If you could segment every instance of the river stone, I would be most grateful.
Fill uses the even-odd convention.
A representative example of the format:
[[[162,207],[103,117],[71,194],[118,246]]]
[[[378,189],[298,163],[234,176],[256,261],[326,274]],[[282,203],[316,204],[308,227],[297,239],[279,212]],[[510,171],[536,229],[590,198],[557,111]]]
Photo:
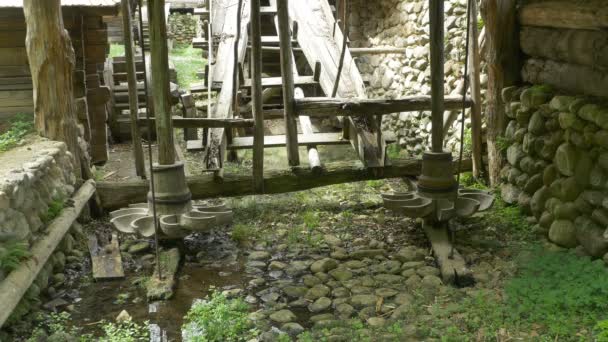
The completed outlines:
[[[439,269],[436,268],[431,266],[425,266],[418,268],[416,271],[416,273],[422,277],[424,277],[428,275],[433,275],[437,276],[441,274],[440,273]]]
[[[301,275],[307,272],[309,265],[307,262],[303,261],[294,261],[289,264],[289,265],[285,270],[285,271],[289,276],[294,277]]]
[[[608,131],[604,130],[603,130],[595,133],[594,141],[596,145],[608,149]]]
[[[366,266],[366,264],[359,260],[350,260],[344,263],[343,262],[343,266],[349,269],[358,269],[362,268]]]
[[[296,315],[291,311],[290,310],[282,309],[284,310],[280,310],[273,313],[269,316],[272,321],[279,323],[286,323],[291,322],[297,319]]]
[[[332,302],[330,298],[324,297],[320,297],[308,306],[309,311],[313,313],[316,313],[324,311],[330,307]]]
[[[385,325],[387,320],[381,317],[371,317],[367,319],[367,324],[372,327],[381,327]]]
[[[309,301],[303,298],[300,298],[289,303],[288,306],[288,307],[295,308],[305,308],[309,305]]]
[[[522,88],[521,88],[517,86],[510,86],[508,87],[504,87],[501,92],[501,97],[504,103],[507,103],[518,100],[520,96]]]
[[[555,154],[554,163],[556,167],[561,174],[565,176],[573,176],[575,171],[576,166],[579,158],[579,152],[572,144],[564,143],[558,147]]]
[[[288,265],[282,262],[278,261],[273,261],[269,264],[268,268],[271,270],[284,270]]]
[[[582,192],[581,197],[590,204],[597,207],[601,206],[605,197],[604,193],[600,191],[594,191],[589,190]]]
[[[606,174],[600,165],[596,164],[594,164],[589,173],[589,184],[593,189],[600,190],[604,188],[608,182],[608,178]]]
[[[265,251],[254,251],[249,254],[248,259],[254,261],[264,261],[269,259],[271,255],[270,254],[269,252]]]
[[[528,131],[536,135],[541,135],[544,133],[545,127],[544,123],[545,119],[541,114],[541,113],[537,111],[531,116],[530,121],[528,127]]]
[[[342,298],[347,297],[350,295],[350,291],[347,288],[343,287],[338,287],[332,290],[332,296],[335,298]]]
[[[605,229],[602,228],[590,219],[584,216],[580,216],[575,221],[577,241],[584,247],[586,252],[590,255],[597,258],[601,257],[608,252],[608,241],[604,236]]]
[[[289,335],[293,337],[294,337],[300,334],[305,330],[300,324],[293,322],[288,322],[290,323],[286,323],[281,326],[281,330],[285,332]]]
[[[501,194],[502,198],[505,202],[509,204],[513,204],[517,202],[518,197],[521,192],[521,190],[512,184],[507,183],[501,185]]]
[[[351,258],[356,259],[373,258],[380,255],[386,255],[386,250],[382,249],[360,249],[362,250],[357,250],[352,252],[350,255]]]
[[[536,174],[531,177],[528,180],[524,186],[524,191],[529,194],[531,195],[533,194],[539,189],[543,186],[543,182],[542,175],[540,174]]]
[[[314,286],[322,283],[320,279],[315,276],[311,275],[304,275],[302,279],[304,284],[309,287],[313,287]]]
[[[426,288],[433,289],[439,288],[442,284],[442,280],[437,276],[435,275],[427,275],[422,278],[422,279],[421,283],[422,287]]]
[[[370,267],[370,271],[373,273],[384,273],[397,274],[400,272],[401,266],[401,262],[400,262],[396,260],[388,260],[376,265],[374,265]]]
[[[318,322],[323,321],[334,320],[335,318],[335,316],[331,313],[325,313],[323,314],[319,314],[311,316],[309,319],[312,322]]]
[[[394,296],[398,294],[399,293],[398,291],[391,288],[380,288],[375,290],[376,297],[377,296],[384,298],[389,298]]]
[[[608,210],[601,208],[596,208],[592,213],[591,218],[596,222],[601,225],[605,227],[608,227]]]
[[[548,231],[549,230],[551,225],[554,220],[554,215],[549,212],[546,211],[542,213],[539,219],[539,225]]]
[[[336,260],[329,258],[323,258],[325,259],[318,260],[311,264],[310,268],[311,272],[315,273],[322,272],[327,272],[334,269],[338,266],[338,262]]]
[[[590,173],[592,168],[594,164],[592,159],[588,153],[584,151],[580,151],[578,160],[575,169],[574,176],[578,184],[582,187],[586,187],[590,182]]]
[[[526,156],[522,148],[521,144],[517,143],[513,143],[507,150],[507,159],[510,164],[517,167],[522,158]]]
[[[576,237],[576,229],[572,221],[564,220],[555,220],[552,224],[549,231],[549,239],[553,242],[560,246],[570,248],[576,247],[578,245],[578,241]]]
[[[424,260],[425,255],[424,252],[414,246],[408,246],[401,248],[394,257],[396,259],[403,263],[406,262],[415,261],[419,261]]]
[[[586,104],[579,109],[578,114],[581,118],[587,121],[595,123],[596,121],[597,116],[603,115],[602,114],[600,107],[596,104]]]
[[[318,284],[309,289],[305,295],[305,298],[309,300],[315,300],[321,297],[325,297],[326,296],[330,293],[331,289],[327,286],[322,284]]]
[[[413,261],[409,262],[402,263],[401,270],[405,270],[414,269],[424,266],[424,262],[422,261]]]
[[[362,308],[370,306],[374,306],[376,303],[377,299],[375,295],[367,294],[358,294],[360,295],[355,295],[351,297],[351,304],[356,308]]]
[[[563,203],[556,205],[553,211],[553,215],[556,219],[560,220],[560,219],[573,221],[579,214],[575,204],[572,202],[563,202]]]
[[[608,153],[604,152],[605,153],[600,154],[598,158],[598,164],[606,171],[608,171]]]
[[[336,306],[335,311],[338,316],[343,319],[349,318],[351,317],[355,310],[352,306],[346,303],[343,303]]]
[[[405,285],[408,287],[406,288],[413,289],[419,287],[422,279],[416,274],[415,274],[411,276],[405,281]]]
[[[346,281],[353,278],[353,274],[350,270],[343,268],[337,268],[329,272],[329,273],[332,277],[338,281]]]
[[[324,240],[328,245],[333,246],[342,246],[343,243],[341,239],[340,239],[334,235],[328,234],[327,234],[323,236]]]
[[[515,118],[517,122],[520,127],[525,127],[527,131],[528,124],[532,113],[531,110],[527,110],[527,109],[522,108],[516,112],[515,117]]]
[[[531,201],[531,196],[524,192],[521,192],[519,196],[518,197],[517,203],[520,208],[521,212],[527,214],[532,214],[530,203]]]
[[[512,141],[514,138],[515,133],[517,129],[517,123],[515,120],[511,120],[507,126],[505,130],[505,138],[510,141]]]
[[[530,207],[535,217],[539,218],[545,207],[546,202],[551,195],[549,188],[543,185],[539,190],[535,192],[530,201]]]
[[[569,111],[569,108],[571,104],[575,101],[575,98],[571,96],[564,96],[558,95],[553,97],[550,102],[549,105],[552,109],[559,111]]]
[[[143,253],[149,250],[150,246],[149,242],[145,241],[141,241],[133,244],[128,248],[128,253],[133,254]]]
[[[283,291],[288,297],[293,298],[298,298],[302,297],[308,292],[308,288],[303,286],[287,286],[283,288]]]

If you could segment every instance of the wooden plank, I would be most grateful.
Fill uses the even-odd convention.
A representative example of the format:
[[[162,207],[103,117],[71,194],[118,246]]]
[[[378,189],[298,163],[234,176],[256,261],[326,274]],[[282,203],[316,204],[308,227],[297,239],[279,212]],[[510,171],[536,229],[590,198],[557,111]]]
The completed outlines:
[[[97,237],[93,234],[88,236],[88,246],[91,257],[93,278],[103,280],[124,278],[124,270],[122,266],[122,259],[119,247],[118,238],[117,234],[112,234],[112,239],[108,245],[104,246],[99,246]]]
[[[17,77],[28,76],[28,77],[31,75],[29,66],[27,65],[19,65],[17,66],[0,66],[0,77],[4,78],[5,77]]]
[[[524,25],[574,29],[602,30],[608,28],[608,7],[605,0],[565,1],[550,1],[545,1],[529,2],[520,7],[518,15],[520,24]]]
[[[367,55],[390,54],[405,54],[407,49],[406,48],[384,47],[374,47],[370,48],[350,48],[351,55],[356,56]]]
[[[264,129],[263,104],[262,73],[262,54],[261,45],[260,0],[251,0],[251,23],[250,27],[251,31],[251,43],[253,48],[251,52],[252,102],[251,108],[254,119],[253,152],[253,161],[252,174],[254,182],[254,188],[257,193],[264,193],[264,146],[265,142]]]
[[[262,79],[262,88],[281,88],[283,83],[282,77],[266,77]],[[320,83],[314,80],[314,76],[299,76],[294,79],[294,86],[300,86],[300,87],[316,85]],[[191,86],[191,93],[205,92],[208,90],[206,83],[198,83]],[[245,79],[242,85],[240,85],[240,89],[250,89],[252,86],[252,79]],[[222,84],[214,84],[212,91],[220,91],[222,88]]]
[[[471,286],[474,282],[472,273],[468,268],[464,259],[457,250],[453,248],[449,238],[447,228],[445,227],[436,227],[424,221],[423,227],[427,236],[431,243],[433,252],[440,268],[442,278],[444,283],[465,286]]]
[[[25,47],[9,47],[5,48],[0,48],[0,65],[5,66],[19,66],[28,65],[27,53]]]
[[[260,6],[260,15],[275,15],[277,11],[276,7],[268,6]],[[194,15],[200,15],[202,20],[203,19],[207,19],[209,16],[209,10],[205,8],[195,8],[194,11]]]
[[[314,70],[316,63],[320,62],[322,66],[319,80],[321,87],[327,96],[332,94],[337,72],[343,38],[342,32],[334,23],[332,10],[326,0],[311,0],[309,1],[290,1],[289,8],[291,19],[298,22],[299,32],[297,38],[299,44],[302,49],[310,67]],[[359,157],[367,167],[383,167],[385,160],[385,145],[383,141],[378,145],[377,135],[381,132],[375,120],[370,123],[349,117],[345,121],[351,132],[349,136],[352,145]],[[348,98],[367,98],[364,84],[358,69],[349,51],[345,51],[344,67],[337,93],[337,97]]]
[[[336,184],[354,182],[374,179],[397,178],[420,175],[421,161],[412,159],[391,160],[391,166],[385,166],[382,174],[376,174],[362,165],[359,161],[337,162],[324,164],[322,175],[313,173],[308,167],[295,167],[288,170],[265,170],[264,174],[266,194],[272,194],[299,191]],[[196,175],[186,178],[194,200],[222,197],[230,197],[254,194],[252,174],[234,174],[225,172],[222,183],[217,182],[212,174]],[[148,182],[137,180],[123,182],[97,182],[97,190],[103,207],[110,210],[124,207],[131,203],[145,202],[148,191]],[[466,158],[463,162],[463,171],[471,170],[471,161]]]
[[[469,41],[469,78],[471,91],[471,95],[473,102],[471,109],[471,130],[472,146],[473,176],[479,180],[484,169],[482,158],[483,151],[482,138],[482,117],[481,108],[482,104],[480,75],[481,71],[481,60],[479,52],[477,17],[478,19],[477,0],[469,0],[470,3],[469,8],[469,28],[470,32]]]
[[[313,117],[346,116],[358,116],[381,115],[403,112],[430,110],[431,106],[431,96],[422,95],[420,96],[409,96],[398,99],[369,99],[317,97],[298,99],[295,102],[296,111],[298,115],[305,115]],[[462,97],[456,96],[449,96],[444,99],[444,105],[447,110],[456,110],[462,108]],[[465,106],[470,108],[472,101],[468,97],[465,101]]]
[[[273,45],[278,46],[279,44],[279,37],[277,36],[262,36],[261,38],[263,46],[264,45]],[[194,38],[192,41],[192,46],[195,48],[202,48],[207,49],[208,47],[208,40],[205,38]],[[221,40],[214,42],[214,46],[219,46],[221,44]],[[296,43],[296,40],[292,40],[293,43]]]
[[[173,115],[172,120],[174,128],[245,128],[254,126],[254,120],[250,119],[229,119],[207,118],[185,118]],[[145,127],[147,124],[147,119],[141,116],[138,120],[138,125]],[[156,120],[153,116],[149,119],[154,124]]]
[[[29,90],[20,90],[0,91],[0,107],[14,107],[18,106],[19,107],[23,106],[23,107],[33,105],[33,92],[30,88]]]
[[[349,144],[349,141],[342,139],[341,133],[318,133],[314,134],[298,134],[298,145],[302,146],[315,145],[338,145]],[[228,145],[228,149],[248,149],[253,147],[253,137],[234,137],[232,144]],[[266,136],[264,147],[268,148],[275,147],[284,147],[286,144],[286,135],[276,135],[274,136]]]

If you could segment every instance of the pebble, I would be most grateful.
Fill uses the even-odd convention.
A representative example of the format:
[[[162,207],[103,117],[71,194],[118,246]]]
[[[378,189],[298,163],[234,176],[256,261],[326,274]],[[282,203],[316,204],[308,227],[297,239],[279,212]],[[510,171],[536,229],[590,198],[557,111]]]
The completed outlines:
[[[254,251],[249,254],[248,259],[251,260],[257,261],[268,260],[270,257],[270,253],[266,251]]]
[[[331,299],[330,299],[326,297],[320,297],[308,306],[309,311],[313,313],[321,312],[324,311],[330,307],[332,303]]]

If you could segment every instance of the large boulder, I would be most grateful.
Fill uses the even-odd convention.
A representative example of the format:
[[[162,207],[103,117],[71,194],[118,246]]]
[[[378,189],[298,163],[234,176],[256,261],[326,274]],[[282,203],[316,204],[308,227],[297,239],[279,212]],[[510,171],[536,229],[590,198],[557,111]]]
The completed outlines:
[[[521,190],[515,186],[511,184],[507,183],[501,185],[501,196],[503,200],[504,201],[509,204],[513,204],[517,203],[519,195],[521,194]]]
[[[604,229],[585,216],[580,216],[575,220],[577,241],[582,245],[589,254],[594,257],[601,257],[607,253],[608,253],[608,240],[604,236]]]
[[[555,220],[551,225],[549,232],[549,239],[554,243],[563,247],[572,248],[578,246],[578,241],[576,235],[576,230],[575,226],[573,222],[568,220]]]

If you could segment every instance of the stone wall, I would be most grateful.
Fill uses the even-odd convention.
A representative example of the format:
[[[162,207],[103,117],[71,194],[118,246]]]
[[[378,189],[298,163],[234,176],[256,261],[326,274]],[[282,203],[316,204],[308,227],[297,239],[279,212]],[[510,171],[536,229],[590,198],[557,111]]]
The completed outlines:
[[[51,141],[37,137],[33,143],[0,154],[0,258],[6,258],[6,254],[15,249],[16,244],[22,244],[22,248],[28,248],[46,235],[46,225],[61,209],[65,200],[74,192],[76,180],[74,175],[72,156],[64,143]],[[28,312],[34,304],[42,300],[41,295],[52,298],[56,291],[65,281],[64,266],[73,259],[82,257],[82,253],[74,249],[75,239],[80,239],[82,234],[80,226],[75,224],[44,267],[5,326],[9,325]],[[0,263],[0,283],[12,270]]]
[[[409,95],[430,95],[429,26],[428,1],[406,0],[387,0],[377,1],[355,0],[351,4],[350,29],[350,37],[352,41],[351,47],[387,47],[406,48],[406,54],[369,55],[357,57],[357,64],[365,80],[369,82],[368,95],[372,98],[397,98]],[[466,26],[466,0],[446,0],[445,5],[446,18],[445,23],[446,32],[445,61],[445,94],[451,94],[457,87],[461,80],[464,69]],[[396,135],[400,145],[417,156],[430,146],[430,112],[408,112],[384,116],[383,129]],[[455,123],[448,134],[446,147],[458,152],[460,125]],[[466,127],[470,127],[470,121],[467,117]],[[487,79],[482,75],[482,86]]]
[[[509,122],[503,137],[508,163],[501,172],[503,182],[501,194],[505,202],[518,204],[526,214],[533,216],[538,223],[537,228],[556,244],[568,248],[580,246],[587,254],[608,260],[608,176],[608,104],[607,100],[582,96],[555,95],[550,87],[537,85],[532,87],[512,87],[502,90]]]
[[[174,43],[181,45],[189,45],[192,43],[192,39],[197,36],[198,16],[193,15],[190,13],[182,13],[176,12],[169,15],[168,24],[168,35],[170,39],[173,39]]]

